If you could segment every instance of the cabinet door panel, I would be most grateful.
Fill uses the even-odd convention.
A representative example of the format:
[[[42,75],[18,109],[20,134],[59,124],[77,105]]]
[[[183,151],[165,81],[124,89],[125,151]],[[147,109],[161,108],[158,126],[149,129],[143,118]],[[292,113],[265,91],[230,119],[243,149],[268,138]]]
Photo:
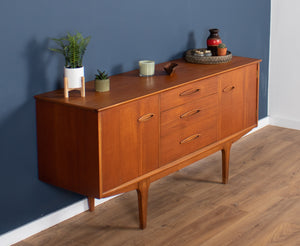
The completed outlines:
[[[158,124],[159,120],[158,101],[158,96],[152,96],[144,99],[128,103],[105,111],[101,113],[102,137],[102,180],[103,191],[107,191],[133,179],[153,169],[157,168],[158,164],[158,140],[159,132]]]
[[[243,129],[244,125],[244,88],[245,72],[245,68],[241,69],[238,69],[224,74],[220,76],[220,90],[219,94],[221,98],[220,103],[220,115],[221,119],[220,120],[221,128],[220,134],[221,134],[220,138],[222,139]]]
[[[245,113],[246,111],[245,118],[245,127],[249,127],[257,124],[258,116],[258,111],[257,113],[258,105],[258,73],[257,69],[258,65],[254,64],[248,67],[247,68],[247,74],[245,82]]]
[[[140,162],[142,163],[141,175],[158,168],[159,138],[159,121],[160,115],[159,111],[158,96],[153,96],[144,99],[141,101],[139,111],[140,109],[140,118],[145,117],[139,121],[138,129],[140,138],[140,146],[141,158]]]

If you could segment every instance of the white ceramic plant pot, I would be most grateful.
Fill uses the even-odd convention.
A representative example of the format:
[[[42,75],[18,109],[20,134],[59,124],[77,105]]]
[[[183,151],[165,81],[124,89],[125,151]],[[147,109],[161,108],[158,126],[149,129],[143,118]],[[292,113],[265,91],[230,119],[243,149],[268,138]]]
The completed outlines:
[[[80,88],[81,86],[81,78],[84,77],[84,67],[76,68],[68,68],[64,67],[64,76],[68,78],[68,88]]]

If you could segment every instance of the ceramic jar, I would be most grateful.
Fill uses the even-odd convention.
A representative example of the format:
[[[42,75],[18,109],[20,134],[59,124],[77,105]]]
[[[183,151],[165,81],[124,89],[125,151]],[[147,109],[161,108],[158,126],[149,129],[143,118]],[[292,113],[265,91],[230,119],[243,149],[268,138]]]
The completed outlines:
[[[211,50],[213,56],[215,56],[217,55],[217,51],[218,45],[222,43],[222,41],[218,33],[219,33],[219,29],[211,29],[209,30],[210,34],[209,37],[207,39],[207,49],[210,50]]]

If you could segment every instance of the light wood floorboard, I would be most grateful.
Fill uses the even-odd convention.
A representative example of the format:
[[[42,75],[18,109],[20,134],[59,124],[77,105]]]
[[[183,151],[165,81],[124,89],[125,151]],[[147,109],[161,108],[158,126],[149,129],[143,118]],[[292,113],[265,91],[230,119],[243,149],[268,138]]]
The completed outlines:
[[[221,153],[216,153],[150,185],[148,209],[148,227],[142,231],[138,227],[138,209],[136,191],[128,192],[97,207],[93,213],[85,212],[14,245],[17,246],[63,246],[67,245],[76,246],[135,246],[178,246],[257,246],[278,245],[293,246],[300,245],[300,131],[270,126],[268,126],[241,139],[232,146],[230,165],[229,184],[225,185],[221,184]]]

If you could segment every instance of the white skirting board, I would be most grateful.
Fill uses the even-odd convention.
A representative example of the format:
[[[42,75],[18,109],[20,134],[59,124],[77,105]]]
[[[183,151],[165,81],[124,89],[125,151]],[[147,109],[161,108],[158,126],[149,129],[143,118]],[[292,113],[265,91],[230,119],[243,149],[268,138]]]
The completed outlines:
[[[8,246],[12,244],[16,243],[37,233],[47,229],[70,218],[83,212],[88,210],[88,205],[87,198],[83,200],[75,203],[71,205],[38,219],[6,233],[1,235],[0,236],[0,246]],[[248,134],[258,130],[270,124],[270,119],[271,118],[267,117],[262,119],[258,121],[258,126],[250,132]],[[111,197],[98,200],[97,198],[95,201],[95,206],[103,203],[115,197]]]
[[[274,116],[270,118],[270,124],[273,125],[281,127],[293,129],[298,130],[300,130],[300,121],[287,119],[282,118],[278,117],[274,117]]]
[[[0,246],[8,246],[23,240],[37,233],[47,229],[70,218],[88,210],[88,203],[87,198],[71,205],[45,216],[41,218],[31,222],[4,234],[0,235]],[[115,197],[113,196],[108,198],[98,199],[95,200],[95,206],[103,203]]]

